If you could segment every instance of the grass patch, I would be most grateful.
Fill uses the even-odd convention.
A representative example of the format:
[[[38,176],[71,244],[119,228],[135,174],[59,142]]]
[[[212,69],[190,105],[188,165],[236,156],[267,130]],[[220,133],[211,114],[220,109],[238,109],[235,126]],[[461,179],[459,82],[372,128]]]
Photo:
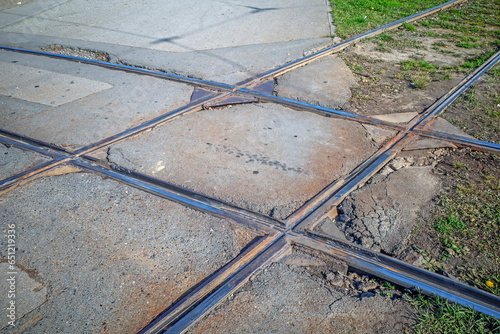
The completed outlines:
[[[487,50],[487,51],[480,53],[469,59],[464,63],[461,66],[464,68],[470,69],[474,69],[480,66],[494,54],[496,52],[493,50]]]
[[[435,71],[436,69],[433,65],[425,61],[421,60],[421,61],[410,60],[408,61],[403,61],[401,62],[401,66],[403,70],[417,70],[422,69],[431,72]]]
[[[434,229],[444,236],[448,235],[453,231],[462,230],[466,228],[466,224],[459,219],[458,217],[453,214],[448,215],[450,216],[439,218],[434,225]]]
[[[409,1],[387,0],[347,0],[343,1],[331,0],[332,11],[339,36],[344,39],[358,35],[366,31],[371,30],[386,24],[411,15],[446,2],[439,0],[419,0]]]
[[[478,312],[466,307],[451,302],[438,296],[430,297],[426,296],[419,292],[411,294],[406,294],[406,299],[416,310],[418,314],[418,318],[417,323],[414,328],[417,333],[496,333],[500,332],[500,321],[494,318]]]
[[[476,45],[470,42],[459,42],[461,43],[457,43],[456,46],[459,47],[469,49],[476,48]]]

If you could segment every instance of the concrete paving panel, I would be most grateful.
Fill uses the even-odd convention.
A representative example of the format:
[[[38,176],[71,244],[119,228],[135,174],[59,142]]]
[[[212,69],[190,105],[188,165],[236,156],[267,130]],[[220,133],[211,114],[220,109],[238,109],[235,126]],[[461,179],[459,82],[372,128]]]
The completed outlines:
[[[7,224],[15,224],[16,244],[16,263],[48,289],[47,301],[40,305],[33,304],[34,310],[16,322],[16,328],[25,333],[135,333],[152,320],[155,316],[187,290],[236,256],[242,247],[255,236],[235,226],[229,221],[216,218],[188,209],[176,204],[92,174],[78,173],[39,179],[11,191],[0,198],[0,216],[2,223],[2,232],[6,232]],[[6,238],[0,238],[0,262],[4,262],[7,255]]]
[[[335,56],[329,56],[312,63],[289,72],[277,78],[276,93],[280,96],[322,106],[336,109],[343,108],[351,100],[351,87],[357,82],[351,71],[341,59]]]
[[[20,100],[0,96],[0,101],[3,107],[0,111],[0,127],[27,136],[51,143],[72,148],[83,146],[115,134],[182,106],[188,103],[193,89],[189,86],[155,78],[108,70],[92,66],[64,61],[30,56],[21,55],[4,52],[6,61],[18,61],[18,65],[25,65],[35,62],[40,71],[49,71],[54,78],[61,74],[86,80],[91,76],[113,87],[60,106],[44,108],[39,104],[35,104]],[[11,64],[4,62],[0,62],[0,68],[5,68]],[[66,88],[61,85],[61,94],[65,93]],[[71,86],[68,81],[66,86]]]
[[[3,180],[13,175],[23,171],[33,166],[38,162],[48,161],[48,159],[41,156],[32,152],[26,151],[13,147],[7,147],[0,143],[0,180]]]
[[[107,1],[98,1],[75,0],[63,4],[15,24],[5,27],[4,31],[86,40],[160,50],[179,52],[234,47],[243,45],[279,42],[323,37],[330,35],[330,26],[328,20],[328,6],[324,0],[290,0],[285,2],[276,0],[271,1],[259,0],[250,2],[241,0],[225,1],[216,0],[208,1],[194,1],[156,0],[144,2],[115,0]]]
[[[236,106],[231,108],[205,111],[185,116],[143,135],[112,146],[110,150],[101,152],[101,157],[123,166],[265,214],[270,214],[280,219],[284,218],[330,183],[348,173],[375,151],[377,147],[362,126],[356,123],[319,116],[308,112],[301,112],[270,104]]]
[[[41,69],[9,63],[1,63],[0,68],[0,94],[26,101],[53,106],[59,106],[113,87],[110,84],[84,78],[52,72]]]

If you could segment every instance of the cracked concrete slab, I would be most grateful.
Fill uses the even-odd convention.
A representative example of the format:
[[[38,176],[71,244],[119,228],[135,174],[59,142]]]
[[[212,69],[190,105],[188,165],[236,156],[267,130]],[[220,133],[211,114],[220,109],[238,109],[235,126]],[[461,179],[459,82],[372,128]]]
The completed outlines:
[[[186,291],[236,256],[255,235],[230,222],[200,213],[129,187],[91,174],[75,173],[62,176],[39,178],[0,197],[0,216],[3,223],[16,225],[16,263],[37,276],[48,287],[47,302],[22,305],[33,310],[15,323],[17,328],[23,328],[23,333],[56,333],[92,332],[129,333],[137,332]],[[6,238],[0,238],[0,257],[7,258]],[[5,329],[0,333],[11,332]]]
[[[410,233],[416,223],[420,210],[428,205],[433,198],[439,194],[440,188],[439,178],[433,172],[433,166],[415,167],[403,167],[404,161],[400,159],[391,161],[392,172],[385,173],[383,170],[372,178],[370,183],[355,191],[343,201],[339,209],[340,214],[335,225],[343,232],[347,240],[355,242],[377,251],[383,250],[387,254],[397,254],[404,249]]]
[[[351,87],[357,82],[351,71],[341,59],[335,56],[327,56],[317,61],[289,72],[277,78],[277,85],[275,89],[278,96],[284,97],[335,109],[341,109],[351,100]]]
[[[14,147],[8,147],[0,143],[0,180],[3,180],[7,178],[23,171],[33,166],[38,163],[44,162],[50,160],[35,153],[29,151],[25,151]]]
[[[224,109],[208,110],[184,116],[153,131],[112,146],[96,155],[117,164],[231,203],[281,219],[286,217],[330,183],[351,171],[372,154],[379,147],[368,137],[365,129],[358,123],[319,116],[312,113],[295,111],[278,105],[266,104],[238,105]]]
[[[66,147],[75,148],[100,140],[137,125],[188,103],[193,90],[190,86],[160,79],[108,70],[88,65],[69,62],[63,62],[52,59],[41,59],[26,55],[14,54],[4,51],[0,53],[5,56],[0,63],[0,68],[9,68],[12,62],[16,62],[16,66],[29,64],[36,59],[36,68],[55,77],[75,77],[83,83],[90,77],[105,83],[106,87],[112,87],[63,105],[44,108],[40,104],[28,103],[23,100],[0,96],[2,107],[0,121],[0,127],[36,139]],[[65,95],[68,91],[63,84],[51,87],[54,95]],[[6,88],[6,83],[1,81],[0,87]],[[19,105],[24,108],[19,110]]]

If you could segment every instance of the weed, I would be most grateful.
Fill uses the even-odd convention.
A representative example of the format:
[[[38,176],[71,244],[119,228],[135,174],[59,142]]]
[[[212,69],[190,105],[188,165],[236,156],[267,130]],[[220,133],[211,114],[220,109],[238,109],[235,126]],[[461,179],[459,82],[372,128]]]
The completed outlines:
[[[456,46],[458,47],[470,49],[475,48],[476,46],[475,44],[468,42],[459,42],[461,43],[457,43]]]
[[[483,268],[476,269],[474,268],[466,268],[460,267],[461,271],[460,274],[460,278],[468,282],[473,285],[496,295],[500,295],[500,272],[489,271]]]
[[[403,28],[408,31],[412,32],[416,31],[416,29],[415,25],[414,25],[410,23],[404,22],[402,25]]]
[[[455,161],[453,164],[454,167],[458,169],[462,169],[467,167],[466,166],[465,164],[461,162]]]
[[[435,37],[440,36],[439,34],[432,31],[427,31],[422,34],[422,35],[426,37]]]
[[[401,80],[405,79],[405,78],[407,74],[407,72],[399,72],[395,74],[394,77],[396,79]]]
[[[389,290],[394,290],[397,288],[389,282],[388,281],[384,281],[383,283],[383,287],[384,287]]]
[[[395,39],[392,36],[386,33],[383,33],[376,38],[378,39],[380,39],[378,40],[389,42],[387,41],[392,41]]]
[[[419,89],[422,89],[428,86],[428,85],[431,81],[431,79],[429,75],[425,73],[420,72],[416,74],[411,76],[411,79],[413,86]]]
[[[417,62],[414,60],[410,60],[408,61],[402,61],[401,64],[402,69],[407,70],[412,70],[417,68]]]
[[[414,60],[410,60],[408,61],[402,61],[401,64],[402,69],[407,70],[411,70],[424,69],[428,71],[434,71],[436,68],[431,64],[427,62],[422,60],[418,62]]]
[[[464,229],[467,225],[458,218],[458,217],[453,214],[451,214],[448,216],[443,218],[439,218],[435,223],[433,227],[437,231],[442,235],[445,236],[450,234],[453,230]]]
[[[421,61],[418,63],[419,67],[426,69],[430,71],[434,71],[435,69],[435,67],[429,63],[425,61]]]

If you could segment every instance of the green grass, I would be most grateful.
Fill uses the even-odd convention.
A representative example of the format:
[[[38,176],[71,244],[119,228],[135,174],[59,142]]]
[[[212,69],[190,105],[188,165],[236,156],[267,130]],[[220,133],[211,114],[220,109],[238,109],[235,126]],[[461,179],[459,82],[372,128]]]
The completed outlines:
[[[476,48],[476,45],[470,42],[459,42],[461,43],[457,43],[456,46],[459,47],[469,49]]]
[[[344,39],[358,35],[366,31],[371,30],[397,20],[411,15],[446,2],[439,0],[416,0],[412,1],[384,0],[344,0],[346,1],[331,0],[332,11],[339,36]],[[413,24],[413,29],[416,29]]]
[[[410,60],[408,61],[403,61],[401,62],[401,66],[403,70],[416,70],[420,69],[427,70],[431,72],[435,71],[436,69],[433,65],[425,61],[421,60],[421,61]]]
[[[459,305],[451,302],[438,296],[430,297],[424,295],[419,292],[418,293],[406,294],[406,300],[414,307],[418,314],[417,323],[414,328],[417,333],[482,333],[500,333],[500,321],[494,318],[478,312],[470,308]]]
[[[452,231],[456,231],[465,229],[467,225],[463,222],[456,216],[453,213],[448,216],[439,218],[434,225],[434,229],[444,236],[449,235]]]
[[[488,50],[486,51],[478,54],[471,58],[461,65],[463,67],[469,69],[474,69],[480,66],[494,54],[496,52],[493,50]]]
[[[415,24],[414,26],[413,24],[406,22],[405,21],[402,25],[402,27],[406,30],[411,32],[415,32],[416,30]]]

